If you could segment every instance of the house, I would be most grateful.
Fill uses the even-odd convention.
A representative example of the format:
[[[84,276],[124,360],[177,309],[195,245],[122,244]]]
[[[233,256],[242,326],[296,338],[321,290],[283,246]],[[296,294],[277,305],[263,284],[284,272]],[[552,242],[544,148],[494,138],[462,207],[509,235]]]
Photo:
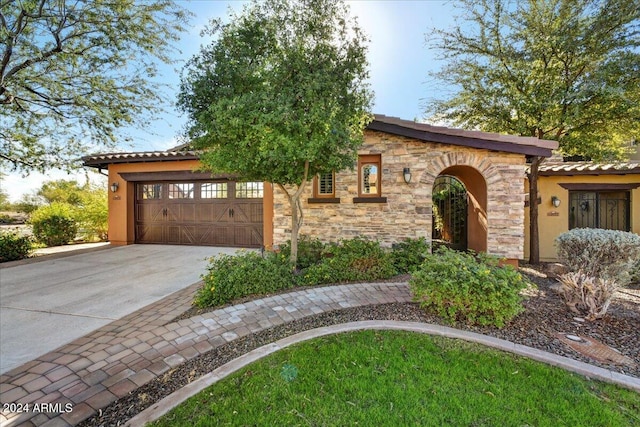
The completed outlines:
[[[540,166],[538,183],[539,197],[539,207],[538,216],[540,257],[540,261],[557,261],[557,255],[554,243],[556,237],[573,228],[599,228],[625,231],[640,234],[640,161],[636,160],[626,162],[608,163],[547,161]],[[528,258],[529,226],[528,208],[525,214],[525,258]]]
[[[304,216],[301,233],[328,241],[360,235],[377,239],[387,246],[408,237],[424,237],[437,243],[491,253],[515,262],[524,256],[525,191],[522,184],[528,155],[550,157],[558,142],[538,139],[437,127],[377,114],[367,128],[354,171],[339,171],[314,178],[302,201]],[[285,196],[277,187],[265,182],[244,182],[238,177],[199,172],[198,152],[185,150],[99,154],[83,157],[84,165],[108,171],[110,188],[109,201],[109,239],[112,244],[150,243],[260,247],[271,248],[288,240],[291,223],[291,211]]]

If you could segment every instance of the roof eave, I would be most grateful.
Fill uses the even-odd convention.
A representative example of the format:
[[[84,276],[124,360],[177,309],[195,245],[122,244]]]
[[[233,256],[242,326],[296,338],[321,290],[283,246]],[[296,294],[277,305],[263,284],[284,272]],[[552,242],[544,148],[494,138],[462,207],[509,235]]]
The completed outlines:
[[[370,130],[378,131],[420,140],[426,142],[433,142],[467,147],[520,154],[533,156],[550,157],[552,154],[552,149],[533,145],[519,145],[514,143],[454,135],[447,134],[411,128],[397,124],[374,120],[366,127]]]

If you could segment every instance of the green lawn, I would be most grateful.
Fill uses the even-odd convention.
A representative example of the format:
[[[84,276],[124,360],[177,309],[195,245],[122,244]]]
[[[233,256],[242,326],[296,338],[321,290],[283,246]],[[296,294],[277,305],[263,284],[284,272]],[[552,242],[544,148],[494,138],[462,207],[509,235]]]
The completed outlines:
[[[533,361],[466,342],[408,332],[386,331],[361,331],[323,337],[287,348],[249,366],[191,398],[156,422],[156,426],[283,425],[445,426],[640,426],[640,394],[608,384],[586,380],[577,375]]]

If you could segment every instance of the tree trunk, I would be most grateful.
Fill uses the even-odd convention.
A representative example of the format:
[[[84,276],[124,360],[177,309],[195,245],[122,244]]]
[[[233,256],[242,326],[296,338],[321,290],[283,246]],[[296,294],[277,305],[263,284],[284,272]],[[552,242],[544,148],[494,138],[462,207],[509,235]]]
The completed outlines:
[[[305,163],[304,175],[302,181],[294,193],[290,194],[283,185],[278,184],[279,188],[286,194],[290,204],[292,213],[291,222],[291,234],[290,238],[291,242],[291,247],[290,262],[294,271],[297,267],[298,243],[298,235],[302,219],[302,211],[300,203],[300,198],[306,186],[308,178],[309,163],[307,160]]]
[[[539,240],[538,217],[538,185],[539,167],[544,159],[543,157],[535,156],[531,162],[530,173],[528,174],[529,190],[529,219],[530,225],[529,258],[529,264],[537,264],[540,262],[539,253]]]
[[[296,192],[292,197],[290,201],[292,210],[291,238],[291,249],[290,262],[294,269],[297,268],[298,242],[298,235],[301,224],[300,223],[300,219],[299,212],[300,208],[299,201],[299,196]]]

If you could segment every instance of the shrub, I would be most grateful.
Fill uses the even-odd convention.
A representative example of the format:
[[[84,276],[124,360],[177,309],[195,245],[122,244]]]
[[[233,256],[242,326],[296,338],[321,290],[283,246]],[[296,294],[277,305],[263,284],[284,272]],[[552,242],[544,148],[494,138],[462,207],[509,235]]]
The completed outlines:
[[[312,265],[320,262],[322,258],[322,253],[325,248],[325,244],[318,239],[303,235],[298,240],[298,252],[297,269],[305,269]],[[286,259],[290,259],[291,249],[291,242],[289,239],[285,244],[281,245],[280,252]]]
[[[424,237],[416,238],[415,239],[409,238],[393,245],[391,253],[392,262],[399,274],[411,273],[415,272],[430,253],[430,248],[429,244]]]
[[[63,203],[55,202],[49,205],[41,207],[34,211],[31,217],[30,222],[33,228],[33,234],[38,241],[48,246],[57,246],[66,244],[75,238],[77,231],[77,225],[73,215],[73,207]]]
[[[586,276],[606,280],[614,280],[622,287],[631,281],[630,274],[634,265],[640,257],[640,237],[636,234],[622,231],[584,228],[582,229],[573,229],[558,236],[555,241],[559,258],[567,266],[570,271],[576,272],[580,271]]]
[[[312,285],[353,281],[369,281],[388,278],[396,274],[396,270],[393,264],[390,254],[380,247],[379,242],[357,237],[349,240],[343,240],[336,244],[331,244],[326,246],[320,263],[312,265],[302,272],[304,284]]]
[[[223,254],[213,258],[207,268],[207,273],[203,276],[204,284],[197,292],[194,303],[200,307],[207,307],[216,306],[230,302],[240,297],[257,294],[265,294],[289,288],[295,285],[293,276],[287,259],[281,255],[266,252],[264,258],[257,252],[247,252],[233,255],[227,255]]]
[[[0,263],[5,262],[23,259],[28,257],[31,250],[32,243],[30,237],[21,235],[14,232],[8,233],[0,233]]]
[[[613,280],[592,277],[580,272],[570,272],[560,276],[559,280],[561,284],[561,293],[568,307],[576,314],[584,315],[589,320],[594,320],[604,316],[610,304],[612,296],[616,291],[619,285]]]
[[[108,200],[105,192],[98,189],[93,190],[87,190],[80,195],[80,204],[76,206],[73,212],[74,217],[80,227],[80,231],[81,236],[84,241],[103,241],[107,239],[108,223]]]
[[[499,266],[497,258],[482,254],[475,256],[469,253],[464,253],[441,247],[433,254],[429,254],[421,266],[413,275],[409,283],[415,300],[419,302],[422,308],[433,311],[449,322],[462,321],[473,324],[502,326],[523,310],[520,292],[529,283],[511,266]]]
[[[634,284],[640,284],[640,259],[638,259],[638,260],[634,265],[631,270],[630,275],[630,282]]]

